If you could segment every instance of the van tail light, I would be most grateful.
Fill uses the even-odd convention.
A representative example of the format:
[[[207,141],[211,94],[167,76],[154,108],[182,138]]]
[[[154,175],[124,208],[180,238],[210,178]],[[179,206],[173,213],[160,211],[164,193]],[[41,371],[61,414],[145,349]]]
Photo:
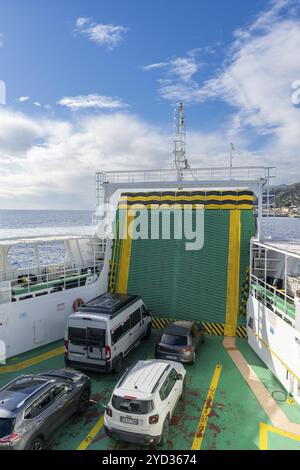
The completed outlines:
[[[112,417],[112,411],[108,406],[106,409],[106,414],[110,417]]]
[[[18,442],[21,438],[21,434],[19,433],[13,433],[0,439],[0,444],[12,445]]]
[[[111,358],[111,348],[108,346],[106,346],[105,349],[105,358],[106,360],[110,360]]]
[[[66,340],[64,342],[64,351],[66,355],[68,352],[69,342],[70,341]]]
[[[149,417],[149,422],[150,426],[152,424],[154,424],[158,423],[159,419],[159,415],[157,414],[155,415],[153,415]]]

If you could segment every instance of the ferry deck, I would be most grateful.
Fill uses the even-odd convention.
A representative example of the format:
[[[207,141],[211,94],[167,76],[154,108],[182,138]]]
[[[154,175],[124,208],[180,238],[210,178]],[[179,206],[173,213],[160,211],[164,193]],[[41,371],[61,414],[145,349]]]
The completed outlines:
[[[184,399],[179,402],[172,420],[167,445],[157,449],[164,450],[258,450],[288,449],[300,450],[300,435],[296,423],[300,421],[300,407],[286,392],[270,371],[249,346],[245,338],[224,339],[224,336],[206,335],[206,340],[199,351],[195,365],[186,366],[187,374],[187,384]],[[82,415],[75,415],[55,432],[48,444],[49,449],[58,450],[116,450],[137,449],[138,447],[122,442],[115,441],[106,436],[103,427],[103,405],[107,403],[119,376],[113,374],[105,375],[88,373],[92,380],[92,395],[88,410]],[[48,369],[64,367],[63,342],[59,341],[8,360],[5,365],[0,366],[0,387],[21,374],[41,372]],[[154,328],[150,340],[144,341],[125,358],[125,369],[139,359],[152,358],[159,331]],[[277,427],[278,417],[282,419],[282,427]]]

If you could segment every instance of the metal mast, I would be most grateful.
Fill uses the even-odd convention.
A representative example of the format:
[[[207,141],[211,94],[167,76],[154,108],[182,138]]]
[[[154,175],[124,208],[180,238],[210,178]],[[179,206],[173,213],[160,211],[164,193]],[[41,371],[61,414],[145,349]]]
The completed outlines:
[[[178,107],[175,111],[174,122],[175,120],[175,137],[173,142],[174,144],[174,150],[173,150],[175,166],[177,171],[177,179],[181,181],[183,177],[182,170],[189,168],[188,162],[186,158],[185,151],[185,126],[184,107],[182,101]]]

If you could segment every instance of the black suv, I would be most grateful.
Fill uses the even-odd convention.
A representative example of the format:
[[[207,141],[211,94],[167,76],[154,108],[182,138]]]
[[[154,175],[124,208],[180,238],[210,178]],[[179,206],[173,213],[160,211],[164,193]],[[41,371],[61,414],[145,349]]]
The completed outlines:
[[[0,450],[8,449],[17,450],[44,450],[47,441],[52,432],[76,412],[83,412],[86,408],[90,398],[91,385],[89,377],[82,373],[70,370],[52,370],[44,373],[32,375],[22,375],[8,384],[0,390]]]
[[[161,359],[173,360],[178,362],[194,364],[196,359],[196,352],[198,345],[204,343],[205,336],[204,329],[195,323],[187,321],[178,321],[168,325],[164,330],[159,341],[156,345],[155,353],[155,357]]]

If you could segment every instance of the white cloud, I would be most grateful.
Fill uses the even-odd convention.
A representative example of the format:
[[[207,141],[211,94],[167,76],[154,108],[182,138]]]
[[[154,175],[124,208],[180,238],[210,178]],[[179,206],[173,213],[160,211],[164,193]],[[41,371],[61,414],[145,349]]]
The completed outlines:
[[[38,102],[34,102],[34,106],[39,107],[42,105]]]
[[[2,33],[0,33],[0,47],[3,47],[4,45],[4,37]]]
[[[298,59],[300,48],[300,25],[299,0],[277,0],[269,3],[269,8],[254,19],[246,28],[235,31],[233,42],[218,73],[203,83],[196,80],[197,64],[178,61],[178,69],[183,71],[181,76],[172,69],[172,61],[163,66],[168,71],[159,82],[159,92],[162,97],[173,102],[183,101],[187,103],[201,103],[209,100],[222,101],[232,106],[232,111],[227,114],[228,139],[236,139],[252,134],[257,141],[257,136],[263,136],[261,150],[267,153],[272,153],[275,161],[290,158],[294,163],[299,159],[300,147],[300,110],[297,97],[300,91],[291,88],[300,78],[300,68]],[[248,136],[250,146],[252,141]]]
[[[143,67],[143,70],[150,71],[157,69],[162,69],[164,72],[164,78],[158,80],[159,86],[159,93],[164,98],[173,101],[178,101],[183,100],[187,102],[191,101],[192,90],[196,85],[194,78],[195,74],[197,74],[200,65],[197,60],[197,56],[198,50],[193,50],[188,52],[186,56],[173,58],[165,62],[160,62],[147,65]]]
[[[0,108],[0,151],[10,154],[14,154],[16,152],[23,152],[30,148],[34,143],[43,133],[42,129],[39,124],[23,114],[15,112],[11,112],[10,110],[4,108]]]
[[[97,94],[91,94],[87,95],[82,95],[71,97],[65,97],[59,100],[57,104],[67,107],[74,111],[78,110],[87,109],[117,109],[126,107],[127,105],[121,101],[121,100],[106,96],[102,96]]]
[[[28,96],[20,96],[18,99],[19,102],[24,102],[29,100],[31,98]]]
[[[131,114],[114,113],[80,117],[74,114],[72,122],[53,119],[35,119],[8,109],[0,109],[0,208],[93,208],[95,203],[94,173],[98,170],[125,170],[132,169],[171,168],[173,160],[172,149],[172,131],[169,127],[165,128],[154,126]],[[229,156],[228,131],[225,127],[208,133],[197,131],[187,132],[187,154],[192,167],[203,167],[227,165]],[[274,165],[274,152],[262,153],[247,151],[248,141],[241,136],[235,140],[236,150],[235,165]],[[292,157],[284,159],[280,170],[281,181],[287,181],[298,177],[297,173],[290,174],[290,168],[297,166]]]
[[[76,21],[75,26],[75,31],[86,36],[90,40],[94,42],[100,46],[107,46],[110,50],[118,45],[124,40],[124,36],[128,29],[122,26],[115,25],[111,24],[97,24],[90,18],[83,17],[79,17]]]
[[[300,48],[300,19],[293,7],[297,2],[281,0],[273,3],[273,7],[268,11],[260,16],[246,31],[239,31],[230,51],[232,57],[227,62],[220,74],[208,81],[200,88],[195,90],[194,96],[196,100],[203,101],[210,98],[223,100],[238,110],[233,122],[238,132],[250,126],[260,134],[269,136],[272,140],[272,146],[285,153],[289,152],[299,156],[300,142],[300,109],[292,104],[292,85],[300,76],[300,67],[297,59]],[[292,10],[284,10],[289,6]]]

